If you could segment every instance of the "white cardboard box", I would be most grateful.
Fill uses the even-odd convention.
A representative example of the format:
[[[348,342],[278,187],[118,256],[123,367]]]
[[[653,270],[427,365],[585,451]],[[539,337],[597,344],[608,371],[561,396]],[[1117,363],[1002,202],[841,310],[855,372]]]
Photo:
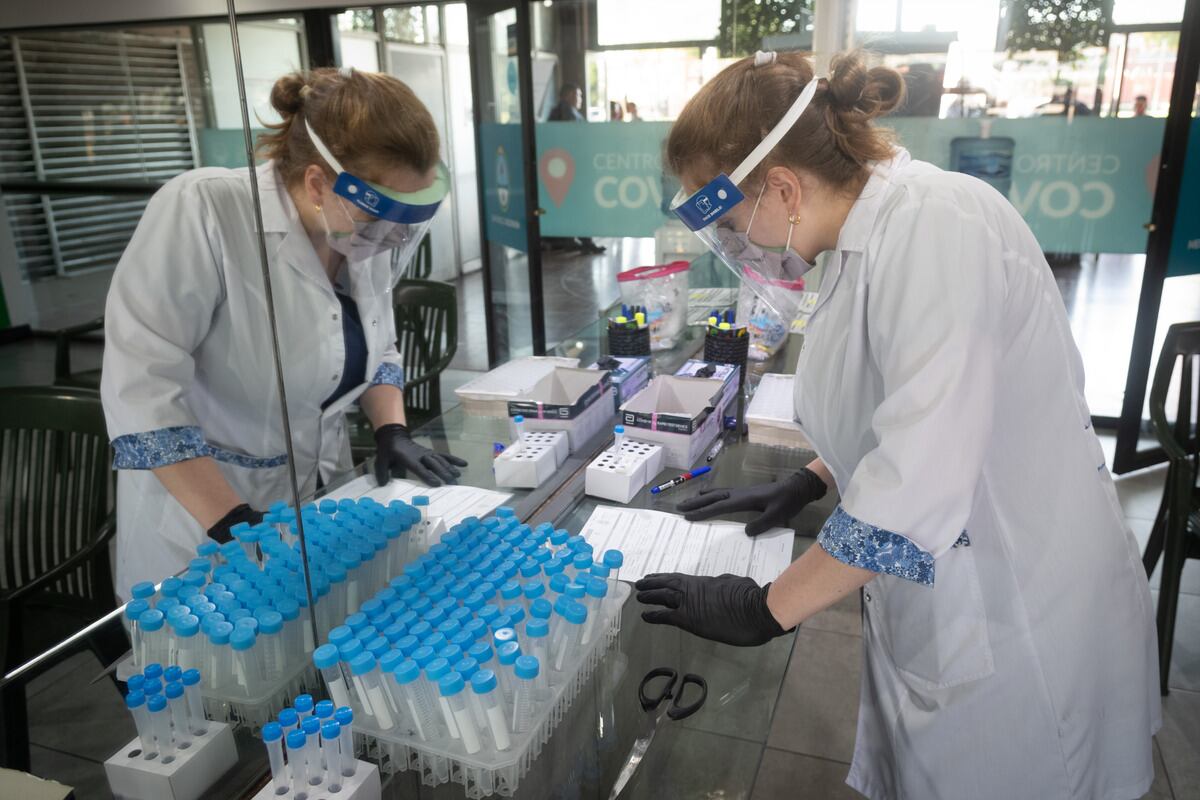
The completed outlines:
[[[580,361],[576,358],[530,356],[506,362],[485,374],[466,383],[455,390],[468,416],[507,417],[507,403],[531,388],[543,377],[559,367],[577,368]]]
[[[621,407],[622,421],[630,438],[662,445],[664,449],[664,466],[688,469],[702,456],[723,430],[723,423],[729,400],[726,382],[719,378],[700,378],[673,376],[656,376],[643,391]]]
[[[604,356],[597,362],[590,365],[589,369],[601,369],[601,364],[605,365],[615,390],[614,397],[614,410],[619,411],[620,405],[630,399],[646,386],[650,378],[650,359],[644,356],[630,357]]]
[[[508,402],[509,417],[524,416],[526,431],[563,431],[567,433],[571,452],[575,452],[589,439],[611,422],[613,403],[609,373],[586,369],[560,367],[542,378],[519,398]]]
[[[768,373],[763,375],[747,409],[746,416],[748,438],[751,443],[800,449],[811,450],[812,446],[795,420],[793,393],[793,376],[789,375]]]

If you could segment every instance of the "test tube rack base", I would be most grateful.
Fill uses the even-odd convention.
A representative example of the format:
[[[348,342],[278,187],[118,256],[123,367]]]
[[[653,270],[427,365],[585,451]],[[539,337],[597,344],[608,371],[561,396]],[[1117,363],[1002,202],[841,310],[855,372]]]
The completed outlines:
[[[477,754],[469,755],[443,741],[424,741],[395,729],[385,732],[371,726],[371,719],[355,709],[356,740],[368,756],[377,759],[383,774],[388,775],[407,770],[417,771],[424,786],[435,787],[449,782],[463,785],[466,797],[475,800],[494,795],[509,797],[515,794],[519,784],[550,739],[551,735],[602,662],[606,654],[619,639],[621,611],[633,590],[627,583],[610,580],[610,593],[603,605],[603,627],[562,672],[570,677],[552,686],[550,696],[539,704],[539,713],[527,732],[512,734],[509,750],[496,750],[489,734],[485,737],[485,745]]]
[[[217,690],[203,689],[202,695],[206,716],[210,719],[220,720],[246,728],[256,735],[266,723],[277,717],[280,711],[289,706],[291,699],[300,694],[313,692],[321,687],[321,682],[311,662],[301,662],[283,677],[272,681],[270,685],[253,696],[235,695]]]
[[[662,445],[627,439],[622,442],[619,453],[610,448],[601,453],[587,468],[585,474],[585,494],[619,503],[628,503],[650,481],[663,469],[664,451]]]
[[[535,488],[551,477],[554,473],[568,458],[570,449],[568,435],[562,431],[537,431],[526,433],[523,442],[514,442],[493,460],[493,469],[497,486],[520,488]]]
[[[230,769],[236,765],[238,758],[231,725],[209,721],[206,733],[192,738],[191,742],[186,748],[177,750],[173,760],[165,764],[159,757],[145,758],[138,737],[134,739],[107,760],[104,765],[110,788],[115,797],[130,800],[194,800],[204,794]]]
[[[357,760],[354,775],[342,778],[336,783],[326,780],[312,786],[299,797],[311,800],[381,800],[382,787],[379,769],[373,764]],[[300,800],[290,789],[282,794],[277,794],[272,783],[268,782],[266,786],[253,796],[252,800]],[[336,792],[331,790],[334,785],[338,787]]]

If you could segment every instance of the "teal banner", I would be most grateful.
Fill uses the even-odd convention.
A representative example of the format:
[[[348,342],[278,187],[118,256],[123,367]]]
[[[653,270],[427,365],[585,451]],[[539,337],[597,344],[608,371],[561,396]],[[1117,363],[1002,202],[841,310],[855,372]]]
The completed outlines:
[[[1082,117],[993,120],[965,119],[895,118],[887,122],[915,158],[980,176],[1006,195],[1030,225],[1043,248],[1050,252],[1143,253],[1146,241],[1144,225],[1150,218],[1154,182],[1165,120],[1152,118],[1108,119]],[[616,236],[651,237],[664,221],[664,194],[672,193],[678,185],[662,175],[662,149],[669,122],[556,123],[537,124],[539,205],[547,211],[540,222],[543,236]]]
[[[485,217],[484,224],[487,239],[523,252],[527,251],[527,229],[525,219],[525,193],[523,181],[521,125],[517,124],[483,123],[480,127],[480,150],[483,160],[479,166],[484,202]]]
[[[1200,274],[1200,119],[1192,118],[1181,190],[1175,218],[1167,277]]]

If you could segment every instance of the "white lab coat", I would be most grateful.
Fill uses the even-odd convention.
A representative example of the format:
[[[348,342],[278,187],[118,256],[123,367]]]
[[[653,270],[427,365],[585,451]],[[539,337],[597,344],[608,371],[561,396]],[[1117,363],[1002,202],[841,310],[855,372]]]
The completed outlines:
[[[893,161],[879,164],[850,212],[826,266],[796,376],[796,417],[835,479],[842,502],[820,532],[819,544],[840,560],[881,573],[864,587],[864,665],[856,748],[847,783],[870,798],[1040,798],[1135,798],[1148,791],[1153,775],[1151,736],[1161,725],[1152,601],[1134,538],[1127,527],[1084,399],[1082,366],[1056,285],[1037,241],[1008,201],[983,182],[912,160],[900,150]]]
[[[162,579],[184,567],[205,535],[204,530],[165,489],[149,469],[202,455],[211,455],[235,490],[255,509],[290,497],[285,443],[247,169],[202,168],[175,177],[154,195],[115,271],[107,300],[101,393],[118,470],[117,592],[126,600],[133,582]],[[345,355],[341,305],[272,163],[267,162],[257,172],[298,477],[302,495],[316,489],[318,471],[324,481],[352,465],[343,409],[372,383],[403,384],[391,306],[390,253],[345,268],[339,277],[357,303],[369,352],[363,384],[322,413],[321,405],[341,381]]]

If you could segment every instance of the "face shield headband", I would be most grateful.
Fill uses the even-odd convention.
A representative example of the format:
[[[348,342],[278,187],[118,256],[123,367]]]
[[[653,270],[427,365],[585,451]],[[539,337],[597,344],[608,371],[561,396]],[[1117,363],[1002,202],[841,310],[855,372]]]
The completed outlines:
[[[746,232],[736,231],[726,217],[731,210],[747,199],[738,185],[755,170],[797,122],[815,95],[820,79],[814,76],[780,120],[730,175],[721,174],[690,196],[679,190],[670,207],[679,219],[703,241],[720,262],[785,320],[794,318],[797,308],[797,297],[792,287],[799,276],[795,265],[807,265],[800,257],[788,258],[788,254],[761,247],[750,241]]]

